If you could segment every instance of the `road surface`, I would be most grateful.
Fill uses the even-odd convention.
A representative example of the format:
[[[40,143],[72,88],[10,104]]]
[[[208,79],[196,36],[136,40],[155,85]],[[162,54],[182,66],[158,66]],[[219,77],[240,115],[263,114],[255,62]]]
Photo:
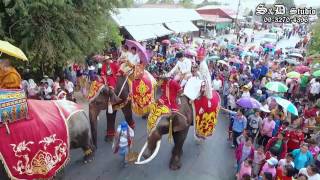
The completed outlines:
[[[66,180],[152,180],[213,180],[229,180],[234,179],[234,175],[235,171],[234,166],[235,162],[234,157],[234,151],[230,146],[230,142],[227,141],[227,131],[228,121],[226,116],[220,114],[217,127],[212,139],[208,140],[203,144],[197,145],[194,140],[193,126],[189,129],[189,133],[183,148],[184,152],[182,159],[182,168],[177,171],[170,171],[168,166],[169,162],[171,149],[173,145],[168,143],[166,135],[162,139],[162,143],[159,154],[153,161],[146,165],[139,165],[141,166],[131,165],[126,168],[122,168],[120,164],[120,157],[112,153],[111,147],[111,143],[105,143],[103,139],[106,126],[105,110],[99,115],[98,132],[98,149],[96,153],[95,160],[89,164],[81,164],[82,154],[82,150],[72,150],[70,163],[65,168],[63,175],[61,179]],[[146,121],[137,117],[133,117],[136,121],[136,126],[134,142],[134,151],[139,151],[146,140]],[[294,44],[300,39],[296,36],[289,40],[285,39],[280,41],[277,46],[282,48]],[[117,118],[117,122],[123,119],[122,112],[118,112]],[[259,34],[257,34],[257,41],[254,43],[259,43]],[[88,104],[84,105],[87,109]]]

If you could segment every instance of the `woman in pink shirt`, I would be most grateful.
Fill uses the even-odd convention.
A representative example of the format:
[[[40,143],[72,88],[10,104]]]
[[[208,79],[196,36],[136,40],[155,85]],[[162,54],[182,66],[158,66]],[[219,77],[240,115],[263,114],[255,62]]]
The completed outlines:
[[[261,124],[260,131],[260,137],[258,143],[260,145],[266,146],[267,143],[272,136],[273,129],[275,128],[275,121],[272,119],[274,119],[272,114],[269,114],[269,116],[263,119],[262,126]]]
[[[273,178],[277,177],[276,176],[276,165],[278,164],[278,160],[276,158],[272,157],[271,158],[267,160],[262,169],[260,173],[260,176],[266,172],[267,172],[271,173]]]

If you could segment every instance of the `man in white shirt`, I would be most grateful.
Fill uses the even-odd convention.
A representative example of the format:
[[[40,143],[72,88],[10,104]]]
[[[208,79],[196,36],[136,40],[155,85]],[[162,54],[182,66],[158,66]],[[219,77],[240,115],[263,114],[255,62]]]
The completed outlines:
[[[51,97],[52,89],[48,84],[48,82],[45,82],[44,85],[44,90],[43,88],[44,95],[44,99],[47,100],[51,100]]]
[[[200,63],[199,69],[200,79],[204,81],[205,83],[205,94],[209,100],[210,99],[212,98],[212,88],[211,77],[208,66],[205,60],[202,60]],[[221,85],[222,87],[222,83],[221,81]]]
[[[47,75],[44,75],[43,78],[44,78],[43,81],[46,81],[50,87],[53,87],[54,82],[52,81],[54,80],[50,79]]]
[[[69,94],[72,94],[74,90],[74,85],[71,81],[67,80],[65,82],[65,88]]]
[[[310,89],[310,93],[315,100],[316,96],[320,93],[320,86],[319,79],[316,79],[315,81],[311,83]]]
[[[219,78],[217,74],[214,78],[213,82],[212,80],[212,85],[214,90],[220,92],[222,87],[222,82]]]
[[[188,79],[192,76],[191,70],[192,66],[192,63],[190,59],[186,58],[184,58],[182,53],[180,52],[179,51],[176,55],[176,59],[178,60],[175,66],[168,74],[169,77],[173,75],[175,75],[175,78],[173,78],[177,81],[181,81],[180,84],[182,88],[186,83]]]
[[[320,174],[318,173],[317,172],[317,167],[315,165],[311,165],[306,168],[304,168],[300,169],[299,174],[303,174],[307,176],[308,178],[308,180],[319,180],[320,178]]]

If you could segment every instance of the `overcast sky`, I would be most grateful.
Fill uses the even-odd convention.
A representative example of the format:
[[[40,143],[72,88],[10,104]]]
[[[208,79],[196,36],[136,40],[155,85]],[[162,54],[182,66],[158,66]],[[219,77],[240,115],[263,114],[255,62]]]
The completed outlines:
[[[276,0],[241,0],[241,2],[242,6],[247,7],[253,8],[258,4],[261,2],[270,3],[272,3]],[[296,5],[306,4],[307,6],[316,7],[320,7],[320,0],[295,0]],[[234,3],[239,1],[237,0],[211,0],[213,1],[224,2],[228,3],[232,6],[237,6],[237,3]],[[200,3],[204,0],[193,0],[194,3]],[[147,2],[147,0],[135,0],[138,2]],[[179,0],[175,0],[177,1]]]

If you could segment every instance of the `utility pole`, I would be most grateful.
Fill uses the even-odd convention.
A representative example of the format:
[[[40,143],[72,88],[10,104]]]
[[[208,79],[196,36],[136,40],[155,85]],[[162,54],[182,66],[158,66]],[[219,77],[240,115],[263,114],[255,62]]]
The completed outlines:
[[[238,0],[238,4],[236,16],[235,23],[235,33],[237,33],[238,25],[238,18],[240,7],[240,0]]]

